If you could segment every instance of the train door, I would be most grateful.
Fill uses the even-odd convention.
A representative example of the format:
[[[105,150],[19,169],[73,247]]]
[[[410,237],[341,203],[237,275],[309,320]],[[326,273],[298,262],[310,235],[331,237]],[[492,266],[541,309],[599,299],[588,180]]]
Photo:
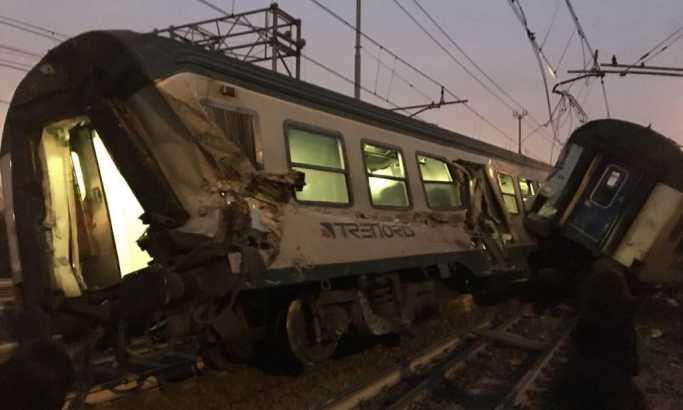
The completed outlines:
[[[76,127],[70,130],[70,154],[72,163],[74,198],[73,204],[75,208],[72,212],[75,223],[76,236],[79,240],[78,248],[82,272],[89,272],[85,277],[86,285],[101,287],[113,284],[120,279],[118,260],[115,246],[110,214],[107,205],[107,200],[90,130],[85,127]]]
[[[488,165],[459,160],[457,163],[465,167],[470,173],[470,199],[469,203],[470,209],[469,214],[470,224],[477,227],[481,234],[481,238],[497,264],[505,264],[508,258],[505,245],[511,236],[502,208],[496,198],[492,183],[488,176],[492,170]]]
[[[67,296],[78,296],[82,290],[107,287],[120,281],[122,276],[145,268],[151,258],[136,242],[148,227],[139,219],[143,209],[126,181],[121,174],[97,132],[82,118],[57,123],[45,128],[41,142],[46,176],[46,204],[49,211],[50,237],[53,254],[52,276],[55,286],[64,291]]]
[[[567,221],[566,228],[566,236],[594,251],[599,251],[607,238],[611,230],[621,216],[630,195],[640,182],[642,178],[642,174],[619,161],[608,158],[604,158],[599,161],[594,173]]]

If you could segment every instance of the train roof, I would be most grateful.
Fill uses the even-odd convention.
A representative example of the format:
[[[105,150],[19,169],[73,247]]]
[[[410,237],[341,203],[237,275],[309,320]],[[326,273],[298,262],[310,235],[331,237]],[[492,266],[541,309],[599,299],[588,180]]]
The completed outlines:
[[[649,173],[657,175],[665,183],[683,192],[683,153],[676,142],[660,134],[648,127],[617,119],[602,119],[589,122],[577,129],[569,138],[568,143],[574,143],[586,147],[592,147],[619,157],[647,169]]]
[[[546,170],[550,168],[548,164],[419,120],[414,119],[309,83],[291,78],[264,68],[197,47],[158,36],[154,34],[117,30],[87,32],[72,38],[52,49],[35,68],[30,71],[16,90],[12,105],[19,106],[47,95],[53,95],[68,88],[82,90],[89,76],[104,74],[114,80],[117,89],[107,91],[119,97],[126,97],[148,84],[180,72],[191,72],[204,75],[268,95],[330,113],[409,135],[415,138],[458,147],[473,153],[501,159],[525,166]],[[62,78],[45,78],[54,66],[64,67]]]

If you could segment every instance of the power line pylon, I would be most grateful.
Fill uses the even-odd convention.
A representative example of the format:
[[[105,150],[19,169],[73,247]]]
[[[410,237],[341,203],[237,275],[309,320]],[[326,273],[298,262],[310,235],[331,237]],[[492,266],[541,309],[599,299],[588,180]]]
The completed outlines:
[[[219,18],[200,21],[153,31],[154,34],[185,43],[189,43],[216,52],[251,63],[261,63],[270,61],[272,70],[278,72],[278,62],[281,62],[284,69],[289,76],[299,79],[301,72],[301,52],[306,43],[301,34],[301,20],[293,17],[281,9],[277,3],[272,3],[269,7],[241,13],[231,13]],[[286,58],[293,58],[295,62],[294,70],[290,70]]]

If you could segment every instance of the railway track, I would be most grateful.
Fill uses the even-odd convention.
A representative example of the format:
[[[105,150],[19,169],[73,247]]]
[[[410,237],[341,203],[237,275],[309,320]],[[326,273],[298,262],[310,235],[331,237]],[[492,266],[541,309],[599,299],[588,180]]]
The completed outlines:
[[[573,317],[568,311],[564,311],[540,315],[522,314],[498,325],[489,324],[475,328],[453,337],[450,341],[426,350],[407,364],[398,367],[373,383],[347,394],[326,406],[326,410],[342,410],[358,408],[365,410],[387,409],[502,409],[539,408],[547,397],[556,370],[566,362],[569,336],[573,326]]]

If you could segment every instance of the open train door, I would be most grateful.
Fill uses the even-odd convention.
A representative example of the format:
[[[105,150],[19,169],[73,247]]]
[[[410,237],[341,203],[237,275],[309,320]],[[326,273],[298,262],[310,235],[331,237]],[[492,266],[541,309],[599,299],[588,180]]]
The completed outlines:
[[[491,181],[488,177],[488,171],[489,167],[485,164],[477,163],[461,160],[456,160],[455,164],[467,170],[470,176],[469,186],[470,206],[468,212],[467,222],[474,231],[476,236],[482,241],[491,256],[493,267],[504,268],[509,265],[509,258],[505,246],[505,242],[510,236],[510,230],[500,205],[495,196]]]

